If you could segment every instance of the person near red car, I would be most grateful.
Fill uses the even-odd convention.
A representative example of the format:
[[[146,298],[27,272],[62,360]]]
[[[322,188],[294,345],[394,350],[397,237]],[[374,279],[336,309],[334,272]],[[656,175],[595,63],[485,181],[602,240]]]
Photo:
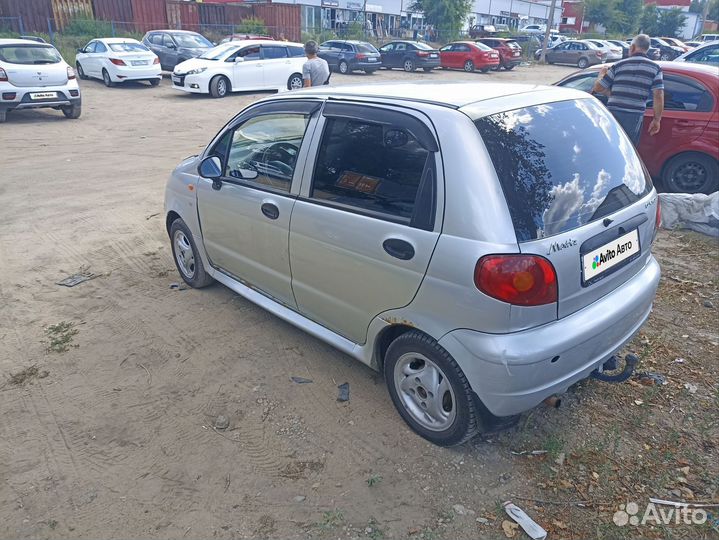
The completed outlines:
[[[632,42],[629,53],[629,57],[601,70],[592,91],[608,96],[607,107],[637,147],[639,146],[642,124],[648,101],[653,98],[654,117],[649,128],[649,134],[653,136],[660,132],[661,118],[664,108],[664,85],[661,67],[646,56],[651,43],[649,36],[640,33]]]

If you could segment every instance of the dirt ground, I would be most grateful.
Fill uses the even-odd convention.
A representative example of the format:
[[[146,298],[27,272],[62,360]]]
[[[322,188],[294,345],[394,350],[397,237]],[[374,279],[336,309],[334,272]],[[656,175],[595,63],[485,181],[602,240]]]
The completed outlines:
[[[655,250],[664,272],[652,318],[629,348],[642,356],[640,370],[662,373],[668,384],[648,386],[639,378],[618,386],[586,381],[571,390],[560,409],[539,408],[523,416],[519,425],[506,432],[477,438],[454,450],[435,447],[410,432],[393,408],[381,376],[218,285],[202,290],[170,288],[181,280],[174,267],[162,213],[164,185],[171,170],[183,157],[199,152],[231,116],[260,96],[245,94],[218,100],[175,93],[165,81],[158,89],[140,85],[111,89],[91,80],[83,83],[83,118],[71,122],[55,111],[15,112],[0,129],[0,519],[1,538],[380,538],[464,539],[526,535],[507,524],[499,503],[510,498],[550,532],[549,538],[719,537],[708,525],[616,526],[611,519],[620,505],[635,500],[643,510],[649,497],[719,504],[718,243],[690,232],[661,232]],[[571,68],[556,67],[521,67],[510,73],[377,73],[369,79],[453,79],[552,82],[571,72]],[[82,269],[98,277],[70,289],[55,283]],[[351,402],[337,403],[337,384],[350,383]],[[333,84],[368,80],[370,76],[334,76]],[[212,428],[218,414],[228,417],[229,428],[221,432]],[[310,384],[293,384],[291,375],[312,379]]]

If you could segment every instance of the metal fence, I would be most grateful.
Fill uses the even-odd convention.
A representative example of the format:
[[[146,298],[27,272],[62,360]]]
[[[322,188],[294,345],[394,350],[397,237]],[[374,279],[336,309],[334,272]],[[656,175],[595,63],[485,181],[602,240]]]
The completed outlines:
[[[25,33],[22,17],[0,17],[0,34],[11,34],[24,35]]]

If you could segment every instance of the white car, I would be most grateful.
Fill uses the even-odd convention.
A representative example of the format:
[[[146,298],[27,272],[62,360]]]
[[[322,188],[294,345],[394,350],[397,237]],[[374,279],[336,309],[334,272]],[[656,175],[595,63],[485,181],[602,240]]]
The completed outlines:
[[[18,39],[0,39],[0,122],[4,122],[8,111],[32,108],[50,108],[61,110],[66,117],[75,119],[81,116],[81,96],[74,69],[67,64],[57,50],[51,45],[30,40]]]
[[[178,64],[173,71],[172,78],[173,88],[190,93],[210,94],[213,98],[223,97],[233,91],[297,89],[303,87],[302,68],[306,58],[294,56],[292,50],[302,46],[301,44],[277,41],[259,40],[231,41],[218,46],[197,57]]]
[[[593,39],[591,40],[584,40],[585,42],[589,42],[593,44],[599,50],[606,55],[604,61],[607,62],[611,62],[623,59],[623,51],[620,47],[609,42],[604,40],[597,40]]]
[[[543,35],[546,31],[546,25],[535,24],[531,24],[523,27],[519,30],[520,33],[529,34],[539,34]]]
[[[129,81],[147,81],[153,86],[158,86],[162,78],[160,60],[148,47],[136,40],[128,38],[104,38],[91,40],[86,46],[78,50],[76,57],[76,67],[78,75],[81,79],[94,78],[103,80],[106,86],[111,87],[119,83]]]

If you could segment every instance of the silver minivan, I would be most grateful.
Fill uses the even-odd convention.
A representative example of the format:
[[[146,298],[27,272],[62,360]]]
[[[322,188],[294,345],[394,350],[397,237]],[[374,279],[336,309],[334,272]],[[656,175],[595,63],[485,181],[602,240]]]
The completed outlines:
[[[217,281],[287,321],[384,373],[390,395],[402,418],[420,435],[439,445],[457,445],[479,431],[491,429],[605,367],[649,317],[661,270],[650,252],[659,218],[658,196],[629,139],[603,106],[586,93],[564,88],[465,82],[321,87],[274,96],[255,103],[236,115],[199,155],[184,160],[173,173],[166,188],[166,225],[178,271],[190,286],[200,288]]]

